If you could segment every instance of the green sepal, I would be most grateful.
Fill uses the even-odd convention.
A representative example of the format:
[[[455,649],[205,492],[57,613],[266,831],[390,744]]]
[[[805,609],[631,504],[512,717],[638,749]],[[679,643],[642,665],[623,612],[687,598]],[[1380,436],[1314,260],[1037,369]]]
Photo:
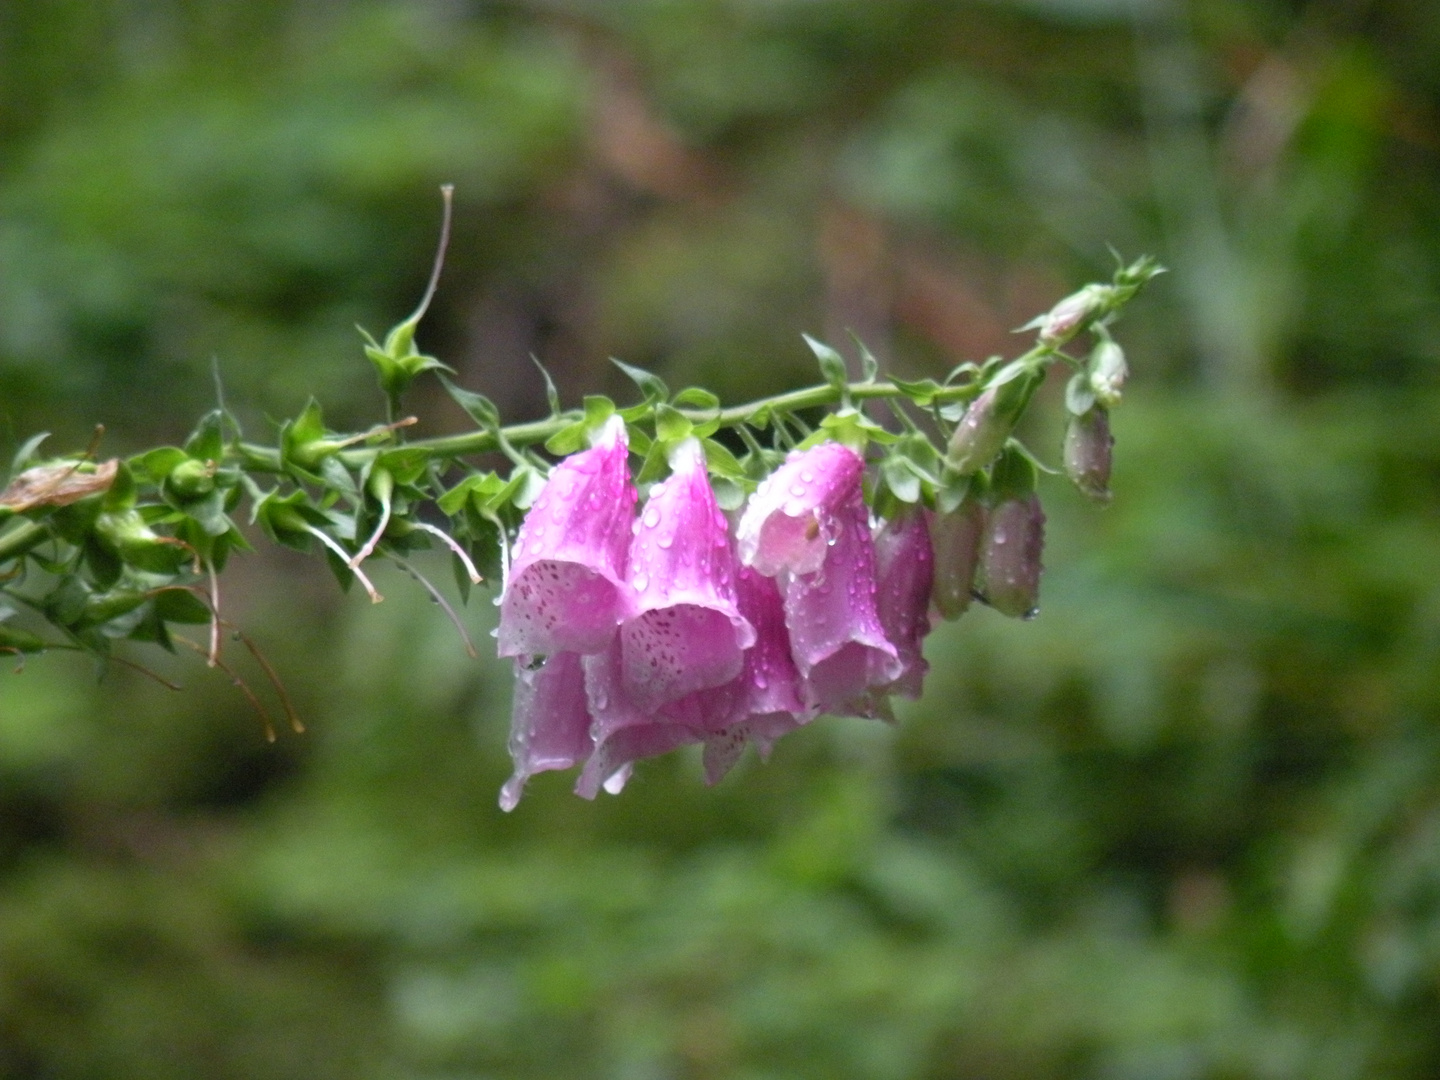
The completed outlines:
[[[1072,376],[1066,385],[1065,400],[1067,411],[1077,417],[1085,415],[1096,404],[1096,396],[1091,386],[1088,373],[1082,372]]]
[[[1023,498],[1038,489],[1039,469],[1035,460],[1018,442],[1011,440],[996,460],[990,472],[989,498],[994,504],[1009,498]]]
[[[751,480],[743,465],[725,445],[713,439],[706,437],[700,440],[705,454],[708,471],[713,475],[725,478],[731,481],[746,484]]]
[[[663,404],[656,407],[655,414],[656,437],[658,442],[673,444],[691,436],[694,430],[694,425],[691,420],[678,410]]]
[[[843,409],[837,412],[827,414],[821,421],[817,429],[800,442],[799,449],[807,449],[827,441],[836,441],[862,452],[870,440],[882,444],[891,444],[897,441],[898,437],[854,409]]]
[[[137,471],[153,483],[158,484],[164,481],[177,466],[186,461],[191,460],[190,455],[180,448],[171,446],[162,446],[131,458],[128,463],[132,469]]]
[[[189,456],[205,461],[219,461],[224,455],[224,425],[227,415],[218,408],[207,413],[200,421],[195,429],[185,442],[184,449]]]
[[[130,510],[136,504],[138,492],[133,473],[124,461],[118,464],[114,481],[106,491],[101,502],[102,510],[107,513]]]
[[[861,365],[862,381],[866,383],[873,383],[878,375],[880,366],[877,359],[858,335],[852,329],[849,334],[857,349]]]

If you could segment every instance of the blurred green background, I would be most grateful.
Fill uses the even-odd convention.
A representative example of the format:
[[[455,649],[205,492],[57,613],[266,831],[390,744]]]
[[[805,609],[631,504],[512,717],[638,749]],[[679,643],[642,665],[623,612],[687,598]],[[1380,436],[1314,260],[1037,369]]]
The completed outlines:
[[[253,438],[319,395],[335,425],[371,423],[381,406],[353,324],[381,331],[411,310],[430,269],[442,181],[457,184],[455,242],[421,342],[518,420],[543,412],[537,353],[572,404],[587,390],[625,394],[608,354],[743,400],[812,379],[801,330],[841,343],[853,327],[896,374],[914,377],[1019,346],[1010,330],[1112,264],[1105,245],[1170,266],[1118,329],[1136,372],[1117,415],[1116,503],[1100,512],[1056,479],[1043,490],[1051,523],[1042,618],[1021,625],[979,609],[932,635],[929,693],[895,727],[826,719],[707,790],[693,756],[648,762],[620,799],[575,800],[567,776],[541,776],[513,816],[496,810],[510,698],[503,665],[469,661],[443,616],[397,573],[381,577],[384,606],[341,595],[319,561],[267,549],[234,561],[223,584],[229,611],[275,659],[311,730],[268,747],[242,694],[194,659],[134,653],[187,688],[172,694],[132,671],[55,654],[0,673],[0,1076],[7,1078],[377,1078],[1327,1080],[1440,1076],[1440,7],[1427,0],[114,0],[0,1],[0,452],[45,429],[57,450],[83,446],[102,420],[107,454],[178,441],[215,397],[212,363]],[[1058,460],[1059,386],[1049,385],[1028,436]],[[422,390],[409,401],[430,433],[465,423],[444,397]],[[480,594],[467,612],[482,637],[494,610]]]

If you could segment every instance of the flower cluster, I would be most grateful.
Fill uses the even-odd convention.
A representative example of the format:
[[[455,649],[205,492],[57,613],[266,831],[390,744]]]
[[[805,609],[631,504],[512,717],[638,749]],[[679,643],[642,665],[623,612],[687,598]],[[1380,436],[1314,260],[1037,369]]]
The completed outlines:
[[[515,772],[501,790],[501,807],[513,810],[530,775],[582,765],[575,792],[587,798],[622,789],[636,760],[703,743],[706,778],[714,784],[752,743],[764,758],[777,738],[823,714],[889,718],[889,696],[919,697],[927,667],[921,652],[932,610],[953,619],[988,580],[1002,610],[1019,614],[1034,608],[1043,523],[1033,496],[984,504],[972,497],[946,515],[904,506],[888,520],[874,520],[864,498],[865,458],[851,446],[829,441],[793,451],[733,516],[721,511],[712,488],[702,443],[690,436],[669,449],[669,477],[653,486],[641,508],[631,479],[625,424],[615,415],[601,427],[590,446],[556,465],[520,528],[500,608],[499,653],[514,660],[516,678],[510,747]],[[936,549],[945,559],[936,573]]]
[[[616,361],[644,398],[624,408],[600,394],[567,411],[546,374],[549,418],[504,426],[494,402],[439,375],[449,368],[415,348],[415,329],[435,288],[435,275],[416,313],[365,348],[387,400],[387,421],[351,433],[328,429],[317,401],[280,425],[274,444],[250,442],[223,404],[206,415],[181,446],[161,446],[123,459],[97,460],[98,447],[54,458],[40,453],[43,434],[21,445],[0,495],[0,656],[23,658],[57,649],[84,650],[106,661],[120,641],[189,647],[236,682],[275,738],[270,712],[221,650],[229,629],[218,582],[230,556],[251,546],[234,514],[248,502],[251,524],[272,541],[303,551],[320,549],[340,584],[383,599],[366,571],[385,559],[419,582],[452,620],[468,653],[476,655],[460,615],[409,556],[440,543],[449,549],[461,604],[482,581],[502,581],[498,650],[516,666],[511,748],[516,769],[500,800],[512,809],[531,774],[580,766],[579,794],[621,789],[635,761],[688,744],[703,744],[706,773],[714,783],[752,743],[764,757],[779,737],[824,713],[889,718],[892,695],[919,697],[927,667],[921,649],[933,615],[953,620],[977,598],[1006,616],[1035,613],[1044,525],[1036,459],[1015,434],[1050,369],[1066,365],[1064,471],[1087,497],[1107,501],[1114,448],[1109,412],[1121,403],[1129,368],[1108,327],[1160,267],[1143,258],[1064,299],[1034,323],[1038,341],[1018,358],[959,364],[941,380],[887,378],[862,344],[858,380],[836,350],[807,336],[822,382],[731,407],[700,386],[672,392],[657,375]],[[430,371],[475,424],[473,431],[408,441],[399,401],[409,382]],[[297,732],[302,725],[273,666],[236,630]],[[497,452],[511,463],[503,472],[478,469],[469,458]],[[208,644],[185,637],[185,627],[209,624]],[[890,410],[894,424],[882,427],[864,408]],[[1065,351],[1088,340],[1088,356]]]

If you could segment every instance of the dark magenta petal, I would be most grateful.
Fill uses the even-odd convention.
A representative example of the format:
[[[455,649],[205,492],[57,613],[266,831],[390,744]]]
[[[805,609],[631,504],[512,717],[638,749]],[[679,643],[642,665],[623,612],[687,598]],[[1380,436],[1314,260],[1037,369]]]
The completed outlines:
[[[935,562],[930,535],[923,512],[915,511],[901,514],[887,522],[875,536],[878,615],[886,636],[896,650],[903,669],[900,675],[883,690],[919,699],[928,664],[922,657],[922,640],[931,630],[928,612],[933,583]]]

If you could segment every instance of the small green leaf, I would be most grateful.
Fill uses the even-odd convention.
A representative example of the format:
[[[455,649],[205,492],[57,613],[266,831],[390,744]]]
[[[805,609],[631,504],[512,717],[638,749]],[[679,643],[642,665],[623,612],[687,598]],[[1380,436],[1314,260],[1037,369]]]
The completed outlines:
[[[558,391],[553,380],[548,371],[534,354],[531,354],[531,359],[540,372],[545,382],[547,400],[552,418],[558,416],[562,410]]]
[[[564,457],[587,447],[590,425],[587,420],[580,420],[561,429],[549,438],[544,444],[544,450],[557,457]]]
[[[878,374],[880,365],[878,361],[857,334],[852,330],[849,335],[857,348],[860,357],[863,381],[868,383],[874,382]]]
[[[748,477],[742,464],[726,446],[712,438],[704,438],[702,442],[708,469],[711,473],[735,481],[745,482]]]
[[[629,449],[631,453],[644,457],[648,453],[653,441],[649,435],[635,423],[627,423],[627,432]]]
[[[721,476],[712,479],[712,488],[718,505],[722,511],[734,511],[743,506],[749,494],[749,488],[745,485],[725,477]]]
[[[686,407],[704,410],[718,410],[721,406],[720,398],[710,391],[697,387],[689,387],[676,394],[672,402],[676,407]]]
[[[497,408],[491,400],[481,394],[463,389],[442,375],[440,380],[449,395],[482,430],[493,432],[500,427],[500,416]]]
[[[815,355],[817,359],[822,378],[833,387],[843,392],[848,385],[848,370],[845,360],[835,349],[811,337],[807,334],[801,334],[805,341]]]
[[[49,432],[42,432],[32,437],[20,446],[12,461],[12,475],[22,472],[30,463],[40,446],[49,436]]]
[[[668,386],[657,376],[641,368],[629,365],[611,356],[610,361],[637,385],[648,402],[664,402],[669,396]]]
[[[909,461],[900,455],[893,454],[888,456],[881,462],[881,471],[886,484],[894,495],[903,502],[912,504],[919,501],[921,494],[921,478],[911,469]]]
[[[911,381],[892,376],[889,381],[897,387],[916,405],[923,408],[928,407],[932,404],[937,393],[942,390],[942,386],[933,379],[929,378]]]
[[[155,612],[163,621],[187,624],[203,624],[211,621],[212,615],[210,608],[191,591],[184,588],[170,588],[157,591],[154,597]]]

